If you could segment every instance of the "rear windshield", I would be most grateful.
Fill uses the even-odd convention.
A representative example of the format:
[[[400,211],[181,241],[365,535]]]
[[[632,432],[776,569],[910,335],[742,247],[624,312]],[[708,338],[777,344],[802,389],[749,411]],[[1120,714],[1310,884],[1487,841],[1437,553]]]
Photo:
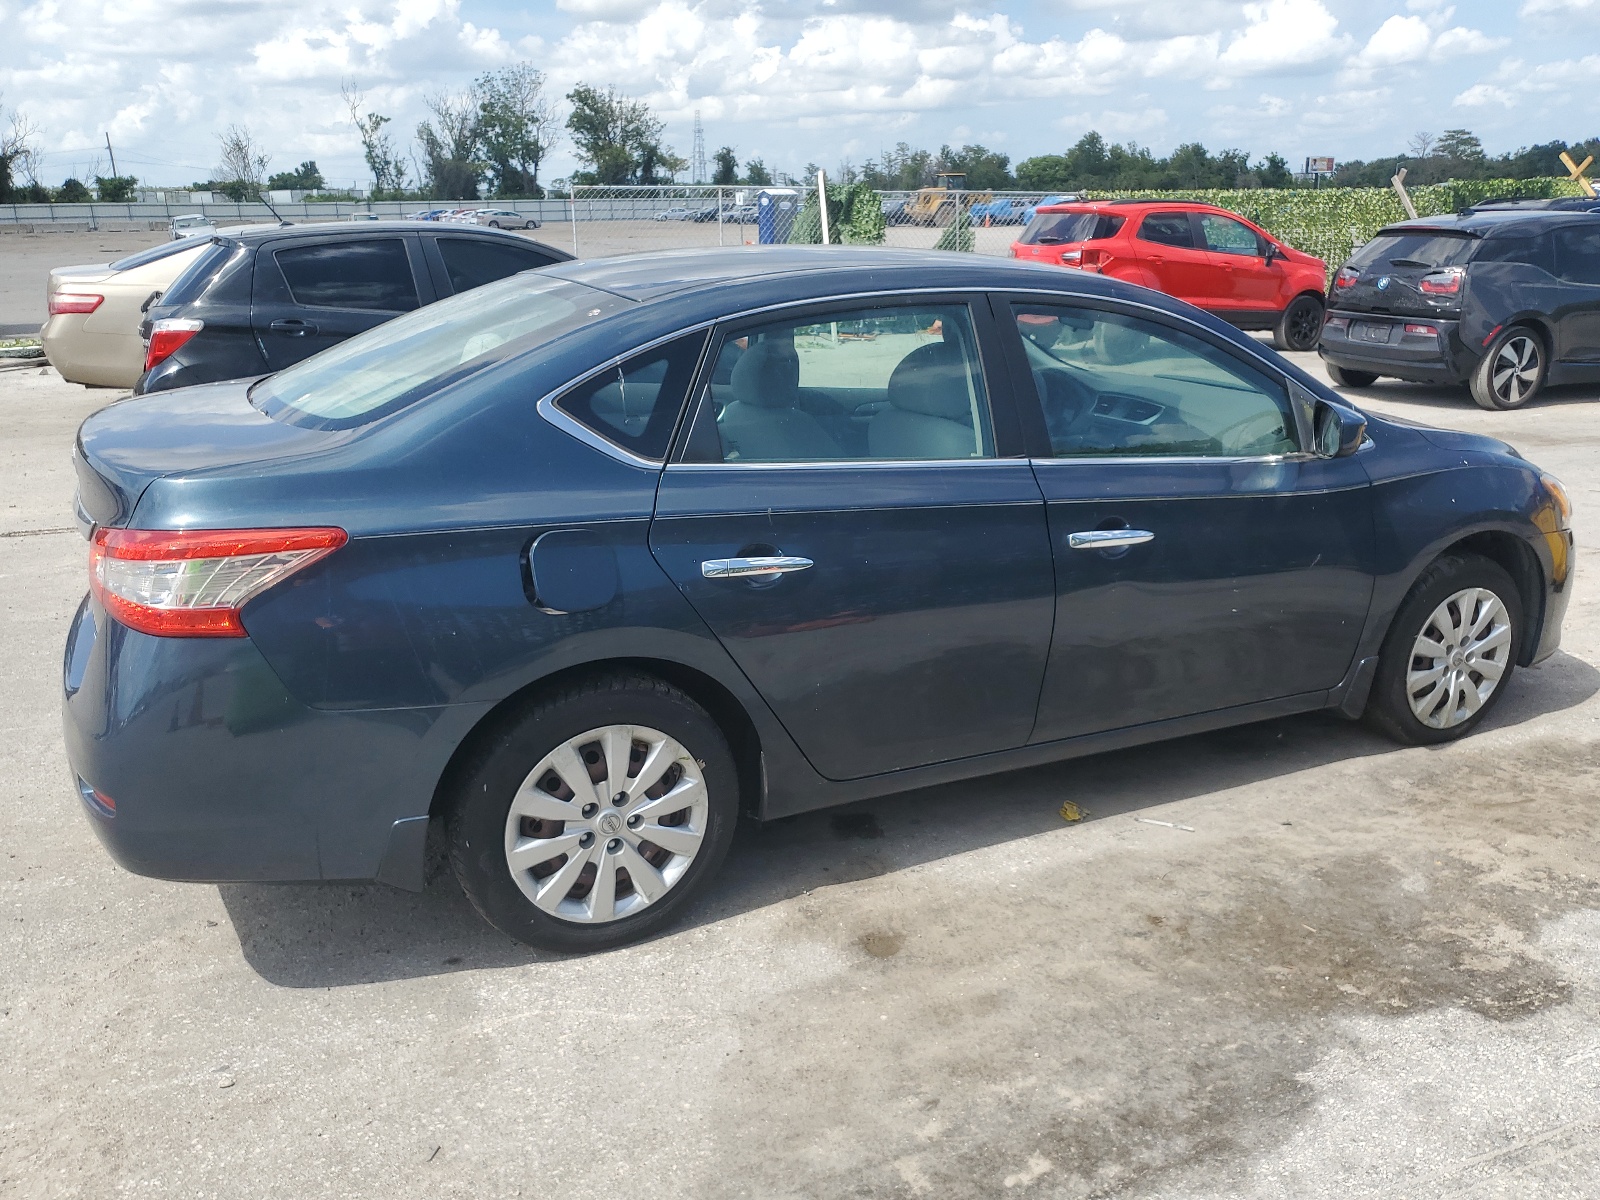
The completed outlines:
[[[177,278],[162,296],[160,303],[164,307],[188,304],[198,299],[221,273],[235,252],[242,254],[248,253],[237,242],[215,239]],[[187,248],[194,249],[192,241]]]
[[[1479,239],[1469,234],[1430,230],[1420,230],[1415,232],[1380,234],[1359,248],[1349,261],[1349,265],[1359,270],[1372,266],[1407,268],[1438,268],[1462,265],[1467,262]]]
[[[251,390],[251,401],[265,413],[296,424],[325,429],[347,428],[375,419],[437,391],[484,368],[632,305],[631,301],[569,281],[534,275],[516,275],[409,313],[352,338],[257,383]]]
[[[196,244],[191,240],[170,240],[158,245],[120,259],[110,264],[110,269],[114,271],[123,271],[149,264],[178,253],[193,250]]]
[[[1073,243],[1113,237],[1123,225],[1125,217],[1088,212],[1076,213],[1037,213],[1019,240],[1024,244],[1050,244]]]

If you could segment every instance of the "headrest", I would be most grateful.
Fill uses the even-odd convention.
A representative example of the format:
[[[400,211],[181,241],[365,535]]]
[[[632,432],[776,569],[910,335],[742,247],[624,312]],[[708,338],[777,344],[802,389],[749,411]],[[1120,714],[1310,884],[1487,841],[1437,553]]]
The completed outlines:
[[[972,422],[971,396],[966,365],[959,347],[945,341],[922,346],[908,355],[897,365],[888,382],[887,398],[890,405],[899,409],[960,422],[970,426]]]
[[[794,407],[798,399],[798,358],[791,339],[768,337],[748,347],[734,367],[730,379],[731,402],[740,402],[762,408],[777,409]]]

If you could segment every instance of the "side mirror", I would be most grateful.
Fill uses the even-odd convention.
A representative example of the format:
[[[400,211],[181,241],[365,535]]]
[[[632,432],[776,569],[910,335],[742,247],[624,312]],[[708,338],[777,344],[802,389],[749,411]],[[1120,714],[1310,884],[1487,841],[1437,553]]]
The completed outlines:
[[[1319,400],[1314,411],[1315,452],[1320,457],[1329,459],[1340,458],[1353,454],[1360,448],[1365,437],[1366,422],[1363,416],[1352,409]]]
[[[1265,245],[1263,255],[1265,263],[1269,265],[1278,259],[1283,257],[1281,248],[1275,243],[1268,241]]]

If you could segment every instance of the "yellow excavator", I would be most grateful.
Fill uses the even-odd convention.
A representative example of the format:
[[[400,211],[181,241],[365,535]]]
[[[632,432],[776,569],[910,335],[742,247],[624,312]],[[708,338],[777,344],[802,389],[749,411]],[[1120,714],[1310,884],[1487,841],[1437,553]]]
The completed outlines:
[[[935,186],[921,188],[911,197],[905,201],[899,215],[900,223],[924,226],[947,227],[954,222],[961,207],[990,203],[993,199],[992,193],[967,193],[966,188],[966,177],[964,173],[938,173]]]

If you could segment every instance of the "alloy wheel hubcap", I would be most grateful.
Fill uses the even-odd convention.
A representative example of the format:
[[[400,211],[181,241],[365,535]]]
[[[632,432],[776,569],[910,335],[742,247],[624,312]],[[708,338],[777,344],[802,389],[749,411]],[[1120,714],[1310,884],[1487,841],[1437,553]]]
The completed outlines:
[[[1501,347],[1495,358],[1491,372],[1492,384],[1496,397],[1508,405],[1518,405],[1532,390],[1538,379],[1540,360],[1538,347],[1532,337],[1519,336],[1510,339]]]
[[[1459,591],[1442,602],[1429,617],[1415,640],[1407,676],[1407,698],[1414,715],[1425,725],[1437,729],[1449,729],[1472,718],[1492,696],[1499,685],[1508,664],[1512,638],[1508,612],[1499,597],[1486,589],[1470,588]]]
[[[1310,305],[1306,305],[1292,317],[1290,325],[1291,340],[1297,345],[1308,346],[1321,331],[1321,311]]]
[[[577,923],[603,923],[631,915],[660,899],[681,879],[701,847],[710,810],[701,766],[677,741],[658,731],[638,726],[613,725],[587,731],[555,748],[527,775],[511,802],[505,829],[505,858],[515,883],[534,905],[552,916]]]

